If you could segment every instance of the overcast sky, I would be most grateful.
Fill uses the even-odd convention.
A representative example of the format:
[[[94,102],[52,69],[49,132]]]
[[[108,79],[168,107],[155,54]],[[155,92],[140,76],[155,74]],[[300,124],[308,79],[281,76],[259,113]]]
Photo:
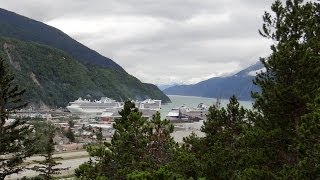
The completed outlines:
[[[262,24],[262,16],[265,10],[269,11],[272,0],[53,0],[0,0],[0,7],[46,23],[63,31],[75,39],[87,46],[112,59],[119,64],[128,72],[142,81],[157,84],[186,84],[195,83],[213,77],[233,73],[246,67],[258,61],[259,57],[267,56],[270,52],[269,48],[270,42],[259,35],[258,31]]]

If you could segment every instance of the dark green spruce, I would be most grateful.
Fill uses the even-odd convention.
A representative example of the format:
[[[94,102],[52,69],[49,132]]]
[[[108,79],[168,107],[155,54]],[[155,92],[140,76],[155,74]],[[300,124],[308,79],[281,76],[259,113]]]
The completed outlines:
[[[72,130],[73,127],[74,129],[74,124],[73,120],[69,120],[68,123],[69,126],[67,132],[66,131],[65,135],[69,140],[70,142],[74,143],[75,141],[75,136]]]
[[[266,12],[263,18],[263,26],[260,34],[265,37],[271,39],[274,43],[271,47],[272,52],[269,57],[260,59],[267,71],[258,74],[254,83],[261,88],[261,92],[252,94],[254,101],[253,110],[247,110],[240,106],[238,100],[233,96],[226,108],[216,105],[210,108],[208,117],[201,130],[205,137],[199,137],[194,134],[184,139],[184,143],[179,146],[171,144],[168,153],[158,152],[150,153],[150,136],[145,128],[146,123],[142,118],[137,109],[129,102],[121,113],[122,118],[115,123],[116,133],[104,154],[99,161],[103,177],[138,179],[271,179],[320,179],[320,48],[320,1],[286,0],[285,2],[278,0],[272,4],[270,13]],[[87,172],[91,172],[97,165],[93,166],[87,163]],[[154,162],[159,158],[160,165]],[[86,176],[83,172],[80,177]]]
[[[0,179],[3,179],[7,176],[22,171],[24,168],[22,164],[25,158],[32,156],[34,152],[34,147],[33,145],[34,141],[33,132],[32,134],[33,129],[22,120],[9,120],[10,115],[16,111],[26,106],[26,103],[22,100],[22,96],[25,91],[18,88],[14,81],[14,75],[10,72],[9,68],[2,58],[0,60]]]
[[[116,120],[114,126],[115,132],[110,143],[99,144],[88,148],[89,154],[94,157],[96,161],[90,161],[80,166],[76,171],[76,176],[82,179],[96,178],[119,179],[124,179],[144,173],[156,172],[165,165],[172,161],[172,154],[173,149],[176,145],[170,134],[173,130],[173,126],[166,120],[161,120],[159,112],[154,115],[150,121],[142,117],[142,115],[132,102],[129,101],[124,104],[124,109],[120,112],[121,118]],[[87,172],[96,172],[94,175]]]
[[[287,0],[284,4],[278,0],[272,6],[272,13],[266,12],[262,19],[264,20],[263,29],[259,32],[266,38],[272,39],[274,43],[271,47],[272,53],[269,57],[262,59],[267,71],[258,75],[255,83],[262,88],[262,94],[253,94],[256,100],[254,105],[257,110],[263,114],[263,118],[259,118],[254,122],[256,129],[259,134],[256,140],[261,142],[255,142],[255,148],[262,148],[265,158],[260,162],[262,166],[259,171],[269,178],[308,179],[316,179],[320,177],[320,142],[319,110],[320,84],[320,20],[319,16],[320,10],[320,6],[319,2],[306,1],[300,0]]]
[[[132,102],[128,101],[124,104],[124,109],[120,112],[121,118],[115,120],[114,126],[115,132],[110,143],[104,142],[100,136],[97,144],[88,146],[87,150],[92,158],[89,162],[82,164],[75,172],[76,177],[80,179],[169,179],[320,179],[320,42],[320,1],[286,0],[285,2],[278,0],[271,5],[272,12],[266,12],[263,18],[263,27],[259,34],[275,42],[271,47],[272,52],[269,57],[261,59],[267,71],[258,74],[254,83],[261,88],[261,92],[252,94],[254,101],[253,109],[245,109],[241,107],[236,97],[232,95],[226,107],[220,107],[219,103],[209,108],[207,119],[201,129],[203,136],[198,136],[194,133],[187,137],[182,144],[176,144],[170,135],[173,131],[173,127],[168,120],[161,120],[159,113],[155,115],[150,119],[143,118],[141,113]],[[24,157],[31,155],[27,145],[30,128],[25,128],[24,124],[17,120],[11,125],[4,125],[10,113],[14,110],[22,107],[20,97],[21,93],[15,86],[11,86],[12,78],[7,71],[0,71],[1,75],[0,104],[1,111],[0,162],[0,174],[2,179],[8,174],[17,172],[23,169],[19,165]],[[113,75],[100,75],[103,70],[94,68],[95,77],[105,79]],[[5,174],[3,173],[13,167],[17,169]],[[10,62],[14,68],[19,68],[16,63]],[[5,162],[2,157],[9,157]],[[0,67],[5,70],[2,63]],[[88,72],[84,68],[83,73]],[[7,126],[11,129],[6,131]]]
[[[193,134],[186,138],[184,138],[184,143],[176,155],[174,163],[172,165],[172,170],[176,173],[181,174],[186,179],[190,178],[197,179],[201,178],[210,179],[236,179],[238,171],[243,167],[242,156],[243,155],[241,149],[243,148],[242,141],[243,134],[250,125],[249,121],[248,121],[251,111],[245,109],[240,105],[235,96],[232,96],[226,108],[220,107],[219,103],[211,107],[210,107],[208,116],[201,130],[206,135],[203,137],[199,137]]]
[[[296,0],[287,0],[284,4],[280,1],[275,1],[272,6],[272,13],[266,12],[263,17],[264,23],[260,32],[264,37],[272,39],[274,43],[271,47],[272,53],[269,57],[261,59],[267,71],[259,74],[254,83],[261,88],[261,93],[254,93],[253,96],[255,101],[253,110],[243,110],[233,96],[226,108],[210,107],[208,118],[202,129],[206,136],[202,138],[192,135],[186,139],[172,168],[186,178],[192,177],[195,179],[203,177],[207,179],[320,179],[320,173],[320,110],[320,43],[320,6],[319,2]]]
[[[62,164],[56,161],[63,159],[60,157],[53,157],[54,152],[54,150],[55,152],[53,139],[55,135],[55,126],[48,123],[46,128],[45,133],[49,135],[47,137],[47,141],[45,144],[45,150],[43,154],[41,154],[45,159],[41,161],[33,161],[38,165],[36,165],[33,167],[31,169],[40,173],[39,176],[39,178],[47,180],[53,179],[55,174],[56,175],[57,175],[61,173],[61,171],[69,169],[70,168],[59,168],[55,166]]]
[[[98,131],[95,132],[96,138],[98,143],[102,143],[103,139],[103,137],[102,128],[99,128]]]

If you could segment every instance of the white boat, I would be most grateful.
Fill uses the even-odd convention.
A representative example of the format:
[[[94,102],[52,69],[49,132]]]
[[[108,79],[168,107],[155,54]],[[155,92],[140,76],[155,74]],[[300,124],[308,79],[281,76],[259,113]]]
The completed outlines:
[[[174,108],[167,114],[166,118],[171,121],[191,121],[195,120],[206,119],[206,115],[208,114],[209,107],[202,103],[201,103],[196,107],[190,108],[183,105],[178,108]]]
[[[69,103],[70,105],[66,107],[71,113],[76,114],[87,114],[98,115],[105,111],[107,110],[105,109],[116,109],[121,108],[122,104],[121,103],[107,97],[103,97],[99,100],[91,101],[89,100],[80,98],[74,101]]]
[[[185,112],[187,111],[187,107],[184,105],[180,106],[181,107],[171,109],[171,111],[167,114],[166,119],[170,120],[171,121],[181,121],[189,119],[184,115],[184,111]]]
[[[142,109],[149,109],[159,111],[161,108],[161,100],[145,99],[147,100],[141,101],[134,101],[135,104],[137,108]]]
[[[142,114],[142,117],[149,118],[153,116],[158,111],[161,109],[161,100],[157,100],[147,99],[143,101],[132,101]],[[102,112],[101,117],[102,120],[106,122],[110,122],[117,118],[121,118],[121,117],[119,113],[123,108],[123,106],[120,107],[111,109],[112,108],[107,108],[106,110]]]
[[[193,108],[187,108],[185,113],[184,114],[192,118],[195,118],[206,119],[206,115],[208,114],[209,106],[205,105],[204,103],[200,103],[197,107]]]
[[[119,117],[120,117],[119,112],[120,111],[123,109],[123,106],[119,106],[121,107],[109,108],[107,108],[102,112],[100,118],[101,116],[101,120],[107,123],[110,123],[114,118]]]

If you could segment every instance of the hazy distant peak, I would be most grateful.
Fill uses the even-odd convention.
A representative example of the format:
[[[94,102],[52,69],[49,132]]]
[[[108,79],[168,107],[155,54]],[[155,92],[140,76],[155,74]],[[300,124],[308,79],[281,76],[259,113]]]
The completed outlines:
[[[252,83],[257,71],[258,72],[264,71],[265,68],[262,66],[264,65],[259,62],[244,69],[233,75],[222,77],[214,77],[198,83],[193,85],[182,85],[170,87],[164,90],[163,90],[166,94],[171,95],[199,96],[203,97],[224,98],[228,98],[235,94],[238,99],[244,100],[251,100],[251,92],[256,92],[260,89]]]

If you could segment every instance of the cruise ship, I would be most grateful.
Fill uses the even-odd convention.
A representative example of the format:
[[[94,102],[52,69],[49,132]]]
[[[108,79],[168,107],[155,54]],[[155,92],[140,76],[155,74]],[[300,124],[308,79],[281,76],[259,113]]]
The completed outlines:
[[[85,99],[80,98],[74,101],[69,103],[70,105],[66,107],[72,114],[90,116],[100,117],[105,121],[110,121],[120,116],[118,112],[122,110],[123,108],[123,103],[117,101],[109,98],[107,97],[103,97],[99,100],[96,100],[92,101]],[[143,117],[150,117],[154,114],[161,109],[161,100],[145,99],[147,100],[141,101],[133,101],[138,109],[143,113]]]
[[[155,113],[161,109],[161,100],[145,99],[147,100],[141,101],[132,101],[142,114],[142,117],[149,118],[151,118]],[[119,111],[121,111],[123,107],[123,106],[119,108],[112,108],[114,109],[108,108],[104,110],[101,115],[101,119],[106,122],[108,122],[115,121],[113,120],[121,117],[119,113]]]
[[[166,118],[171,121],[176,122],[190,122],[198,120],[205,120],[206,118],[207,113],[208,115],[209,106],[206,105],[202,103],[201,103],[196,107],[194,107],[190,108],[184,105],[181,106],[177,108],[173,108],[167,115]]]
[[[111,109],[109,110],[116,109],[122,109],[120,108],[124,105],[123,104],[107,97],[103,97],[99,100],[96,100],[92,101],[85,99],[80,98],[74,101],[69,103],[70,105],[66,107],[72,114],[87,114],[98,115],[105,111],[107,109]]]
[[[161,108],[161,100],[145,99],[147,100],[141,101],[134,101],[136,107],[140,109],[149,109],[159,111]]]

